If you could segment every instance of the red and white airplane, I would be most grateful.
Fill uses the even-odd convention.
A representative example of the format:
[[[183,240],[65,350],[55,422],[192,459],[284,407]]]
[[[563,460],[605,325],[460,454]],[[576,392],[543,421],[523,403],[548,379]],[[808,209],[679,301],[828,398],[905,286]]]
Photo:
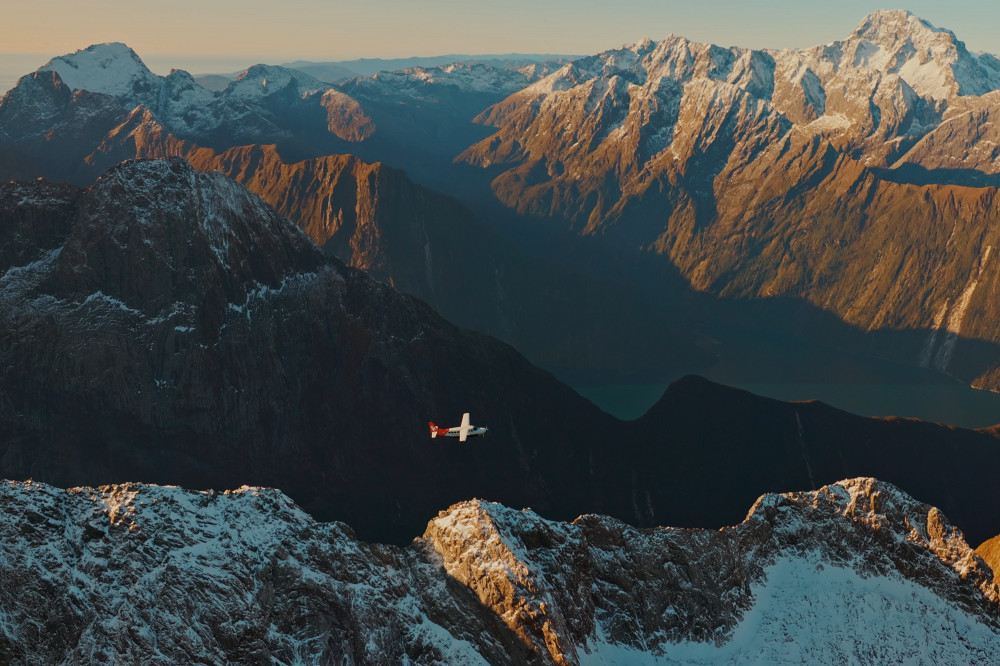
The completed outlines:
[[[488,429],[485,427],[477,427],[470,424],[470,417],[469,413],[464,413],[462,419],[461,425],[457,427],[447,428],[441,428],[436,426],[433,422],[429,422],[430,432],[431,438],[435,438],[440,435],[446,437],[458,437],[460,442],[465,442],[468,436],[484,436]]]

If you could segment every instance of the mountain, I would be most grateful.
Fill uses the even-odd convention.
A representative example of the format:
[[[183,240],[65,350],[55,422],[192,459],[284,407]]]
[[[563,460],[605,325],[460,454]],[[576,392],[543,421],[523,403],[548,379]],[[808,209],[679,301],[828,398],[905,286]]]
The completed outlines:
[[[355,103],[326,84],[295,70],[265,65],[253,65],[221,91],[215,93],[198,85],[190,74],[179,69],[164,77],[151,73],[134,52],[122,43],[96,45],[55,59],[18,83],[0,102],[0,138],[11,149],[26,153],[52,154],[50,160],[35,166],[47,175],[86,184],[103,170],[80,164],[80,151],[93,152],[102,141],[112,139],[121,128],[149,113],[173,135],[215,147],[258,142],[277,142],[289,149],[304,150],[306,145],[317,144],[323,148],[340,147],[365,135],[365,119]],[[341,119],[344,114],[358,118],[354,125]]]
[[[354,78],[337,88],[295,68],[258,64],[247,69],[222,89],[213,91],[199,85],[189,73],[176,69],[166,77],[154,75],[128,46],[120,43],[97,44],[52,60],[17,85],[0,103],[0,138],[12,148],[28,152],[42,151],[55,141],[66,152],[61,174],[57,164],[45,164],[47,177],[65,177],[83,185],[109,165],[86,168],[76,162],[79,150],[88,144],[91,151],[149,115],[173,137],[221,150],[240,145],[276,143],[287,153],[309,157],[333,153],[369,139],[379,129],[388,136],[380,142],[402,157],[416,146],[423,152],[448,153],[447,160],[484,132],[469,121],[482,109],[549,73],[555,65],[530,61],[457,63]],[[93,111],[79,110],[81,96],[98,100],[105,114],[89,121],[103,130],[103,139],[78,131],[79,119],[65,116],[94,115]],[[464,124],[470,128],[458,139],[449,135]],[[433,146],[445,138],[455,143],[448,150]],[[63,143],[60,132],[70,132]]]
[[[492,191],[506,206],[524,214],[557,219],[576,232],[664,257],[695,289],[739,300],[798,299],[838,317],[861,334],[831,335],[822,319],[797,325],[806,337],[948,373],[984,388],[997,388],[998,326],[989,303],[997,287],[989,267],[994,238],[997,169],[989,120],[1000,94],[1000,62],[992,56],[971,54],[954,35],[904,11],[879,11],[867,17],[847,39],[803,51],[759,51],[695,43],[677,36],[634,44],[573,62],[488,109],[477,118],[496,132],[466,150],[460,158],[493,174]]]
[[[100,149],[108,152],[87,158],[110,164],[134,154],[146,157],[182,155],[201,172],[221,171],[247,187],[301,227],[324,251],[429,304],[452,321],[502,338],[537,363],[567,373],[593,373],[630,378],[689,371],[709,365],[714,359],[676,320],[651,307],[641,294],[630,293],[609,270],[598,270],[595,263],[573,257],[566,245],[551,252],[526,252],[484,223],[466,205],[413,183],[404,172],[380,163],[369,164],[353,156],[333,155],[287,164],[273,146],[241,146],[220,153],[168,137],[149,116],[130,133],[118,132],[116,143],[106,142]],[[637,325],[625,333],[618,322],[628,319]]]
[[[320,84],[293,72],[261,66],[249,69],[228,91],[208,97],[181,72],[155,78],[123,45],[101,45],[54,60],[57,68],[101,80],[100,62],[121,58],[126,62],[110,68],[149,82],[143,95],[112,96],[128,86],[106,84],[103,93],[69,89],[54,69],[27,76],[0,107],[0,176],[28,180],[41,176],[84,184],[126,158],[183,155],[201,169],[219,169],[246,185],[294,221],[339,258],[425,300],[454,321],[499,337],[561,376],[582,381],[656,381],[710,367],[734,329],[734,312],[694,293],[676,271],[644,267],[632,255],[562,235],[540,236],[532,227],[477,197],[489,188],[465,167],[451,164],[452,156],[485,133],[469,121],[477,112],[513,89],[546,73],[544,64],[516,71],[479,64],[412,70],[354,81],[347,86],[310,95]],[[334,147],[392,160],[378,163],[325,154],[296,160],[296,153],[326,153]],[[411,174],[421,182],[432,181],[459,195],[464,205],[415,184]],[[295,118],[307,111],[320,121],[306,125]],[[724,321],[724,331],[701,329],[715,320]],[[411,166],[407,175],[387,168],[388,164]],[[169,80],[177,84],[177,95],[167,95]],[[356,181],[362,172],[372,175],[371,182]]]
[[[0,187],[3,256],[0,319],[0,456],[6,478],[33,477],[66,485],[136,479],[201,486],[225,486],[247,482],[279,486],[318,514],[349,517],[359,529],[398,539],[397,522],[472,495],[471,487],[539,506],[602,490],[563,487],[566,478],[583,478],[593,438],[608,418],[505,345],[446,323],[427,307],[322,254],[302,232],[253,195],[220,174],[198,174],[183,159],[129,162],[112,169],[88,189],[44,183],[14,183]],[[507,444],[477,452],[429,442],[426,421],[455,418],[470,410]]]
[[[545,184],[528,188],[540,203],[514,212],[499,205],[488,184],[491,178],[504,203],[518,187],[502,162],[491,161],[485,170],[451,158],[490,135],[489,129],[469,121],[494,101],[493,114],[527,94],[604,67],[599,57],[574,61],[545,79],[546,64],[521,71],[482,63],[410,70],[353,80],[336,88],[288,68],[254,66],[220,93],[203,90],[184,71],[156,78],[126,46],[110,44],[63,56],[26,78],[0,102],[0,177],[29,180],[40,176],[85,184],[125,158],[185,155],[201,168],[224,168],[306,229],[327,229],[314,238],[321,243],[335,228],[335,254],[426,300],[456,321],[500,337],[562,377],[582,382],[658,381],[705,370],[720,357],[732,358],[763,332],[808,346],[809,367],[822,367],[831,347],[850,352],[866,374],[883,374],[883,384],[899,381],[887,364],[863,356],[885,357],[929,368],[928,378],[944,371],[989,387],[989,367],[1000,354],[973,314],[988,288],[965,265],[968,252],[954,253],[941,238],[928,238],[920,247],[946,263],[934,288],[909,259],[910,282],[924,300],[910,305],[908,292],[892,295],[912,319],[931,301],[937,309],[924,328],[886,308],[877,327],[858,320],[879,306],[884,293],[874,285],[859,299],[841,283],[863,280],[894,232],[899,204],[914,205],[907,184],[885,181],[885,170],[857,172],[893,192],[870,205],[839,195],[855,185],[837,182],[835,206],[811,189],[791,188],[802,197],[755,209],[775,218],[748,243],[747,223],[700,225],[684,233],[684,211],[716,211],[711,186],[693,184],[712,161],[696,156],[679,188],[645,184],[640,203],[628,194],[619,207],[633,211],[614,224],[594,223],[581,240],[535,216],[560,215],[563,206],[585,210],[611,185],[605,170],[616,160],[617,138],[587,154],[563,178],[585,178],[548,203]],[[353,190],[340,175],[348,152],[368,164],[406,168],[409,184],[396,175]],[[407,237],[387,264],[389,244],[351,246],[360,238],[329,216],[372,218],[364,227],[367,240]],[[768,54],[747,51],[744,78],[751,90],[768,90]],[[785,192],[792,168],[782,165],[763,189],[756,175],[746,189],[729,192],[739,179],[729,177],[724,194]],[[837,217],[878,213],[884,225],[870,230],[858,243]],[[820,218],[808,245],[784,243],[785,235],[799,233],[802,206]],[[750,364],[774,369],[776,382],[788,380],[780,344]],[[448,234],[428,232],[432,256],[452,258],[436,263],[434,280],[427,280],[427,258],[421,232],[430,220]],[[951,215],[952,190],[936,194],[941,204],[912,214],[933,221]],[[765,114],[758,118],[769,134],[754,145],[768,146],[791,122]],[[683,243],[670,251],[670,233],[641,231],[669,213]],[[971,200],[972,223],[989,217],[988,200]],[[818,149],[812,154],[821,185],[828,152]],[[821,276],[823,290],[810,291],[795,285],[813,275]],[[684,62],[685,39],[670,38],[676,61]],[[753,287],[777,271],[785,287]],[[87,82],[98,91],[74,89],[63,82],[60,71],[76,83]],[[682,75],[699,84],[703,64]],[[743,261],[763,241],[765,253],[754,261]],[[713,50],[720,63],[739,52]],[[449,193],[459,204],[413,185]],[[912,179],[916,165],[892,172]],[[810,264],[820,255],[823,272]],[[631,62],[622,50],[619,65]]]
[[[563,524],[482,500],[465,501],[439,513],[408,547],[362,543],[345,524],[317,522],[277,490],[249,487],[219,493],[135,484],[61,490],[39,483],[7,482],[0,487],[2,558],[0,653],[9,662],[215,662],[487,664],[883,662],[984,663],[997,659],[1000,642],[998,590],[991,571],[936,508],[916,501],[889,484],[861,477],[805,493],[770,494],[757,499],[742,523],[721,530],[635,529],[596,514]]]
[[[315,71],[302,62],[284,66],[254,65],[222,85],[215,79],[208,89],[184,70],[174,70],[166,77],[154,75],[126,44],[107,42],[56,58],[26,77],[0,102],[0,149],[32,155],[53,153],[53,159],[0,172],[0,176],[27,178],[41,175],[87,184],[111,164],[80,165],[81,149],[86,155],[149,115],[171,136],[218,150],[249,144],[277,144],[286,158],[302,159],[349,151],[372,161],[384,161],[431,177],[437,183],[446,183],[454,174],[451,164],[453,156],[488,133],[471,121],[481,110],[555,70],[566,59],[551,60],[533,56],[418,59],[394,62],[396,71],[376,71],[370,76],[351,76],[335,86],[307,73]],[[102,115],[80,105],[101,104]],[[92,130],[87,134],[79,129],[84,120]]]
[[[296,70],[329,84],[340,84],[353,79],[372,77],[408,70],[430,70],[481,66],[504,70],[528,70],[536,68],[549,68],[580,56],[528,54],[504,54],[500,55],[449,55],[392,59],[372,58],[330,62],[300,61],[281,63],[281,67]],[[195,76],[197,82],[208,89],[220,91],[239,76],[239,72],[230,74],[206,74]]]
[[[630,423],[614,419],[495,339],[451,325],[423,304],[322,253],[302,231],[221,173],[200,174],[183,158],[123,162],[87,188],[41,181],[0,185],[0,475],[67,486],[118,483],[130,480],[198,487],[234,487],[246,483],[278,487],[318,518],[346,520],[367,539],[407,541],[436,507],[475,497],[534,508],[550,519],[568,519],[585,512],[601,512],[636,525],[669,524],[695,526],[732,524],[759,494],[790,486],[815,488],[846,476],[878,475],[939,505],[977,543],[1000,532],[993,506],[991,472],[1000,462],[995,430],[969,431],[911,420],[859,418],[819,403],[782,403],[690,376],[674,383],[644,417]],[[490,429],[489,439],[474,446],[429,439],[425,424],[459,417],[464,410]]]
[[[497,68],[510,69],[518,69],[535,64],[561,63],[572,60],[581,56],[548,54],[512,54],[491,54],[481,55],[455,54],[435,56],[387,59],[379,58],[366,58],[344,61],[326,62],[296,61],[282,64],[282,66],[302,71],[321,80],[335,83],[346,78],[367,77],[382,73],[397,72],[401,70],[445,68],[451,66],[486,65]]]
[[[742,509],[760,494],[790,487],[815,488],[852,476],[869,475],[893,483],[941,508],[951,519],[961,526],[972,543],[980,543],[1000,532],[1000,522],[992,514],[986,495],[992,461],[983,468],[982,463],[995,457],[996,432],[992,430],[969,431],[911,419],[858,417],[816,401],[781,402],[691,376],[671,384],[658,402],[630,426],[628,459],[642,462],[629,469],[639,502],[655,508],[644,524],[665,524],[688,527],[732,524],[742,517]],[[705,486],[720,490],[714,495],[704,493]]]
[[[64,84],[72,90],[84,90],[120,98],[125,97],[149,100],[158,98],[163,79],[150,71],[136,53],[123,43],[110,43],[101,45],[95,45],[68,55],[54,58],[36,71],[57,73]]]

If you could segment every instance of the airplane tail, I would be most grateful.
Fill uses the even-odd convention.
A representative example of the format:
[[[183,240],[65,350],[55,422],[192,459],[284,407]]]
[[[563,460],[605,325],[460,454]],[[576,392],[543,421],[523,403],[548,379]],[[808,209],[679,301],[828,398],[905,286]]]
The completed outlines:
[[[438,430],[437,428],[433,422],[429,422],[429,425],[431,438],[436,438],[437,434],[438,434]]]

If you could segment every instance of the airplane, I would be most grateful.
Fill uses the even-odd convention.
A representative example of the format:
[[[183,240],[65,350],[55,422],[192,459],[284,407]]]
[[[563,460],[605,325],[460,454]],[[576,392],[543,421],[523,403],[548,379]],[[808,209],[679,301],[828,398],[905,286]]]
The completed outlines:
[[[460,442],[465,442],[468,436],[484,436],[488,429],[485,427],[477,427],[470,424],[470,417],[469,413],[464,413],[462,419],[461,425],[457,427],[447,428],[441,428],[436,426],[433,422],[429,422],[431,438],[435,438],[439,435],[447,437],[458,437]]]

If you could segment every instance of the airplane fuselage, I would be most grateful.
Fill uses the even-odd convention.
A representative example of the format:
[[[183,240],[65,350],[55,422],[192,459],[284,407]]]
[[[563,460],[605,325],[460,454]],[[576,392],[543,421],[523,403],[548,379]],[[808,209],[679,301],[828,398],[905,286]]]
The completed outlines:
[[[461,427],[453,427],[448,429],[438,428],[437,435],[441,436],[461,438]],[[488,429],[485,427],[481,427],[471,426],[466,435],[468,437],[480,436],[485,435]]]

